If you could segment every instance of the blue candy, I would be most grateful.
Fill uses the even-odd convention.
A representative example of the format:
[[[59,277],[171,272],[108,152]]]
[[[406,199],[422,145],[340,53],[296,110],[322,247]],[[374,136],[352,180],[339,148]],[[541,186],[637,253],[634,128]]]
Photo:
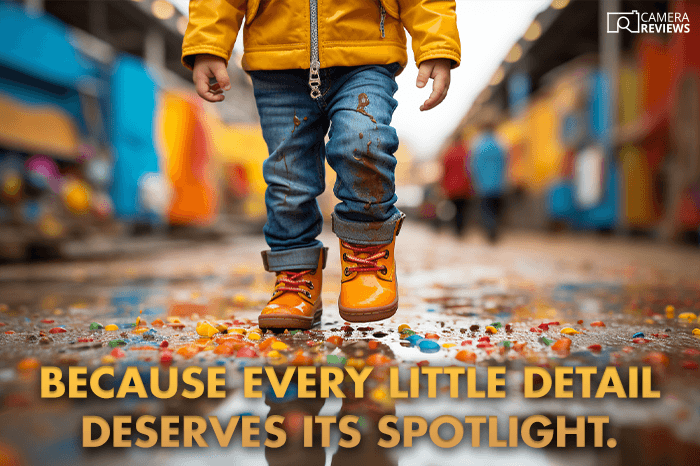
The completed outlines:
[[[634,338],[642,338],[644,337],[644,333],[642,332],[638,332],[636,333],[631,337]]]
[[[415,346],[419,341],[425,339],[421,336],[416,334],[412,335],[411,335],[405,339],[405,340],[409,342],[413,345]]]
[[[432,340],[425,339],[418,344],[421,352],[426,353],[434,353],[439,351],[440,349],[440,345],[436,342]]]

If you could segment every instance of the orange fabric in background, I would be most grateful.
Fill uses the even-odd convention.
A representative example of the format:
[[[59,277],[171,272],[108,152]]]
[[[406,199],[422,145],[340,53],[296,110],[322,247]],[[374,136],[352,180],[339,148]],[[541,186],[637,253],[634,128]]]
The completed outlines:
[[[163,96],[162,126],[167,173],[172,184],[173,196],[168,215],[170,223],[175,225],[198,224],[209,224],[216,218],[217,194],[210,171],[210,153],[209,134],[205,125],[207,121],[203,109],[190,97],[186,97],[170,93]]]

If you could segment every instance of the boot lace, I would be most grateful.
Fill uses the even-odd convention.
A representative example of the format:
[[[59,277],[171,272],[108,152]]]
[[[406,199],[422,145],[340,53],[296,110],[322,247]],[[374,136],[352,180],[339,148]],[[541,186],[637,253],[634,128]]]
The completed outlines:
[[[312,294],[307,290],[299,287],[301,286],[305,286],[310,289],[313,289],[313,283],[309,280],[300,279],[307,274],[313,272],[313,270],[305,270],[298,272],[284,272],[279,274],[275,286],[275,294],[279,292],[299,292],[310,298]],[[278,287],[280,284],[284,285]],[[287,274],[286,276],[282,274]]]
[[[380,259],[389,257],[389,253],[388,249],[380,250],[388,245],[374,245],[366,246],[352,245],[346,242],[342,242],[343,247],[351,250],[354,255],[344,253],[343,258],[346,262],[352,262],[359,265],[350,267],[346,267],[344,272],[346,276],[353,272],[366,272],[377,271],[383,274],[387,273],[387,267],[380,265],[376,262]],[[357,254],[369,254],[364,258],[356,257]]]

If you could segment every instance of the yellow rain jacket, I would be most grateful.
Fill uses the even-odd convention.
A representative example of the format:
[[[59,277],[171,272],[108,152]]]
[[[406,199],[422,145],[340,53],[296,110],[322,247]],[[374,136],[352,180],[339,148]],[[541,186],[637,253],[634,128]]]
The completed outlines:
[[[191,0],[189,22],[183,42],[182,63],[191,70],[196,54],[211,54],[229,60],[239,30],[245,17],[243,28],[244,53],[242,63],[244,70],[312,69],[340,66],[399,63],[403,69],[407,63],[405,27],[411,35],[414,55],[418,66],[427,59],[444,58],[453,60],[453,68],[460,63],[460,44],[456,22],[456,0]]]

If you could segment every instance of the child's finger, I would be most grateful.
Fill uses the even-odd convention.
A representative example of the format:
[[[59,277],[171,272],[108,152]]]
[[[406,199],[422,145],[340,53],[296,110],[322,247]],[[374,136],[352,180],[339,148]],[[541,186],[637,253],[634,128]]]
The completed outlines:
[[[423,111],[429,110],[433,108],[442,102],[445,98],[447,93],[448,85],[448,74],[447,76],[443,73],[438,73],[434,78],[433,85],[433,89],[431,94],[421,107],[420,110]]]
[[[216,91],[211,88],[209,84],[209,78],[202,73],[197,73],[194,78],[195,89],[196,89],[198,95],[204,99],[210,102],[218,102],[224,100],[223,91],[220,90]]]
[[[423,88],[427,83],[433,71],[434,63],[425,62],[420,65],[416,83],[417,88]]]
[[[220,66],[213,67],[212,71],[216,80],[221,89],[226,91],[230,90],[230,81],[228,73],[224,65],[220,63]]]

